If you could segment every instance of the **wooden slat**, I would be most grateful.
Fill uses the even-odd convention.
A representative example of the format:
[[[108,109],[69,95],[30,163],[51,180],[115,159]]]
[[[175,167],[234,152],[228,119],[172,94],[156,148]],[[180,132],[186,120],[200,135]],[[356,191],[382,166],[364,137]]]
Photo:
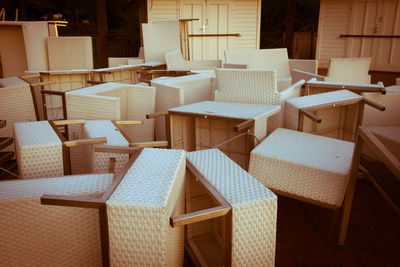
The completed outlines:
[[[147,120],[148,119],[156,118],[160,117],[169,115],[168,114],[168,111],[163,111],[165,112],[161,112],[149,114],[146,115]]]
[[[168,147],[168,141],[153,141],[149,142],[142,142],[130,143],[129,146],[132,147],[143,147],[141,148],[148,147]]]
[[[254,121],[253,119],[249,119],[234,126],[234,130],[235,132],[239,132],[245,129],[252,128],[254,125]]]
[[[143,120],[116,120],[112,122],[116,123],[114,124],[121,125],[139,125],[143,124]]]
[[[77,140],[65,141],[62,143],[67,147],[73,147],[81,145],[96,144],[100,144],[107,143],[107,138],[105,137],[99,137],[99,138],[81,139]]]
[[[119,146],[101,145],[95,145],[94,148],[95,152],[113,153],[128,154],[138,153],[141,149],[136,147],[125,147]]]
[[[382,105],[378,103],[371,101],[371,100],[364,97],[363,99],[364,103],[378,110],[383,111],[385,110],[385,107]]]
[[[77,124],[84,124],[85,122],[85,120],[83,119],[77,119],[75,120],[55,120],[51,121],[53,122],[55,126],[61,126]]]
[[[231,209],[230,207],[222,206],[223,205],[203,210],[189,213],[172,217],[170,219],[170,223],[172,227],[177,227],[202,221],[211,219],[223,216],[227,214]]]
[[[58,195],[51,195],[45,194],[39,199],[41,200],[41,204],[47,205],[66,206],[73,207],[94,208],[99,208],[105,204],[105,201],[99,198],[81,197],[74,196]]]
[[[41,92],[44,96],[44,94],[55,95],[65,96],[65,92],[59,91],[45,90],[41,90]]]

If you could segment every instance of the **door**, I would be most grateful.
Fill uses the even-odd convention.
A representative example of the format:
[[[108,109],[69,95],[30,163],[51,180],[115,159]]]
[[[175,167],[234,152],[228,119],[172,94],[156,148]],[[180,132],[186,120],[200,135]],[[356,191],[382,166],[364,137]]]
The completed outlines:
[[[400,0],[357,0],[353,2],[349,30],[349,34],[354,35],[368,36],[366,37],[352,37],[347,40],[347,44],[346,57],[372,57],[370,70],[385,71],[400,71]]]
[[[229,5],[228,1],[224,0],[215,1],[211,0],[183,0],[181,3],[181,11],[180,18],[182,19],[195,18],[199,20],[189,22],[190,48],[190,58],[194,60],[220,59],[224,59],[224,52],[229,46],[229,37],[225,36],[206,36],[209,35],[217,35],[230,33],[229,24]],[[199,35],[204,35],[207,37],[201,36]]]

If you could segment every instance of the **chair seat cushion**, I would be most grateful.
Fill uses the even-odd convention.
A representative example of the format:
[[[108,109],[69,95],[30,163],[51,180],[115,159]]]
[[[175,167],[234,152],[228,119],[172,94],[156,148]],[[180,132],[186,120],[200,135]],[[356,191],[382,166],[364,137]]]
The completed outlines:
[[[278,128],[251,152],[249,171],[252,175],[267,187],[282,194],[292,196],[308,202],[317,202],[323,206],[332,207],[339,207],[342,202],[349,172],[354,148],[354,143],[321,136],[314,135],[281,128]]]

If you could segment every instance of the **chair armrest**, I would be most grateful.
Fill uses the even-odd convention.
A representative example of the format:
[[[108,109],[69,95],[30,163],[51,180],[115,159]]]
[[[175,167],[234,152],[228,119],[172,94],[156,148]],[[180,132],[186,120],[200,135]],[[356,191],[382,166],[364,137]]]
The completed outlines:
[[[298,59],[289,59],[290,72],[291,70],[291,73],[293,69],[295,69],[307,72],[314,74],[317,74],[318,64],[318,60],[314,60]]]
[[[293,69],[292,72],[292,83],[295,83],[303,79],[307,81],[314,78],[318,81],[325,81],[327,77],[304,71],[296,69]]]
[[[300,95],[301,89],[304,84],[305,84],[305,80],[300,80],[286,89],[280,92],[281,97],[281,101],[295,97],[299,97]]]
[[[239,64],[229,63],[225,63],[223,66],[223,68],[227,68],[242,69],[248,69],[248,65],[246,64]]]

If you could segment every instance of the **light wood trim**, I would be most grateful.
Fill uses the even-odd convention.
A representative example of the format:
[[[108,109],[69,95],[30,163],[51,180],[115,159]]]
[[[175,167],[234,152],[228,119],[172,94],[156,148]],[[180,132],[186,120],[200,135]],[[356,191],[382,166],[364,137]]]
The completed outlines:
[[[166,116],[168,115],[168,111],[165,111],[161,112],[149,114],[146,115],[146,119],[158,118],[159,117]]]
[[[380,92],[385,95],[386,91],[383,85],[379,84],[368,84],[368,85],[349,83],[335,83],[327,81],[321,81],[311,80],[307,82],[306,81],[305,86],[308,91],[310,91],[310,89],[345,89],[356,92],[356,93],[367,92]]]
[[[59,91],[45,90],[41,90],[41,94],[43,95],[47,94],[52,95],[56,95],[65,96],[65,92]]]
[[[95,198],[85,197],[70,196],[62,195],[53,195],[45,194],[40,198],[41,204],[48,205],[64,206],[73,207],[94,208],[98,208],[105,204],[103,200]]]
[[[24,79],[22,80],[33,78],[39,78],[41,77],[39,73],[38,74],[34,74],[26,75],[19,76],[19,78]]]
[[[81,119],[77,119],[75,120],[55,120],[51,121],[53,122],[55,126],[61,126],[77,124],[85,124],[85,121],[87,120]]]
[[[117,125],[139,125],[143,124],[143,120],[116,120],[112,122],[116,124]]]
[[[141,149],[136,147],[125,147],[119,146],[101,145],[95,145],[94,147],[94,151],[96,152],[111,153],[130,154],[136,153],[139,151],[141,151]]]
[[[129,146],[132,147],[164,147],[168,147],[168,141],[153,141],[149,142],[144,142],[130,143]]]
[[[41,86],[55,84],[59,82],[56,81],[45,81],[41,82],[35,83],[30,83],[30,86],[36,87],[37,86]]]
[[[249,120],[244,121],[234,126],[234,130],[235,132],[239,132],[245,129],[246,129],[250,128],[254,126],[254,121],[253,119],[249,119]]]
[[[109,165],[108,172],[110,173],[114,173],[115,171],[116,158],[115,157],[111,157],[110,159],[109,157]]]
[[[382,105],[378,103],[371,101],[371,100],[364,97],[363,99],[364,103],[380,111],[385,111],[385,107]]]
[[[230,207],[229,203],[221,196],[207,180],[192,163],[188,160],[186,160],[186,166],[187,168],[205,188],[210,197],[216,202],[226,207]]]
[[[107,143],[107,138],[105,137],[99,137],[99,138],[81,139],[77,140],[65,141],[62,143],[67,147],[73,147],[83,145],[94,144],[98,144]]]
[[[226,215],[231,209],[230,207],[222,206],[223,205],[207,209],[189,213],[172,217],[170,219],[170,223],[172,227],[177,227],[202,221],[219,217]]]

